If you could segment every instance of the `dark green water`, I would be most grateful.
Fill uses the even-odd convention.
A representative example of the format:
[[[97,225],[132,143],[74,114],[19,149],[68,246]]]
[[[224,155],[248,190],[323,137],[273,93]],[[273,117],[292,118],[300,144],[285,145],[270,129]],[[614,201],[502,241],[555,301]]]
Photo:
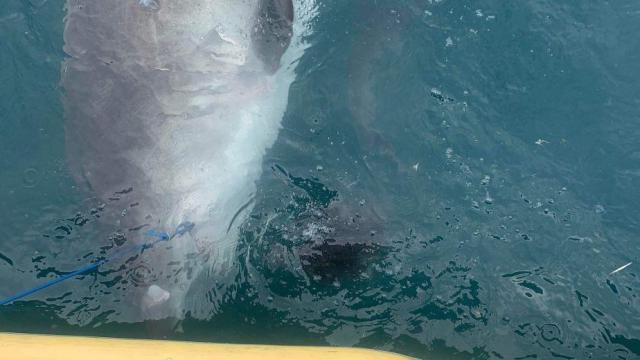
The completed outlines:
[[[418,1],[325,1],[321,3],[308,48],[299,66],[280,137],[265,159],[256,209],[244,228],[235,271],[211,286],[214,295],[207,320],[186,319],[166,337],[212,341],[361,346],[391,350],[423,358],[470,359],[560,358],[565,359],[640,359],[639,221],[640,199],[640,4],[634,1]],[[0,172],[0,296],[5,296],[88,262],[113,241],[97,224],[95,202],[76,190],[65,166],[64,125],[59,85],[64,9],[62,0],[6,0],[0,11]],[[158,322],[132,324],[115,322],[99,301],[119,275],[113,271],[97,271],[0,309],[0,330],[123,336],[154,337]],[[632,265],[617,273],[611,271],[631,261]]]

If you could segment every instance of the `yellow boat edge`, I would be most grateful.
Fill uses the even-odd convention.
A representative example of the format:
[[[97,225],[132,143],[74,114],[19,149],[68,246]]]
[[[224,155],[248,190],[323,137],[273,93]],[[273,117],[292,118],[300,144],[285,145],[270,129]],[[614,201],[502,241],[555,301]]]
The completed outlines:
[[[306,346],[247,345],[235,344],[221,344],[198,342],[159,340],[127,339],[100,337],[6,333],[0,333],[0,352],[3,358],[19,360],[50,360],[54,359],[77,360],[86,360],[89,356],[92,360],[115,359],[158,360],[209,360],[213,359],[240,360],[256,359],[263,360],[301,359],[308,360],[395,360],[410,359],[409,357],[382,351],[355,348]]]

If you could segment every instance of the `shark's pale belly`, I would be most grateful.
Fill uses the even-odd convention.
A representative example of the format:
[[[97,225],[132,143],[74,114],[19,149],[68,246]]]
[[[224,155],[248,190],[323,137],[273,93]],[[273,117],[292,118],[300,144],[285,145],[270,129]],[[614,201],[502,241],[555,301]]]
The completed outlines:
[[[274,72],[260,60],[261,56],[255,49],[255,30],[261,22],[261,15],[268,6],[270,13],[288,1],[274,0],[192,0],[141,3],[137,0],[69,0],[65,37],[65,49],[70,56],[63,66],[62,80],[65,90],[66,131],[69,163],[79,181],[86,184],[97,197],[108,200],[116,194],[127,198],[127,213],[117,220],[129,240],[135,242],[145,241],[139,229],[156,228],[170,232],[183,222],[196,224],[190,233],[178,238],[165,248],[151,250],[145,260],[154,280],[140,286],[139,292],[142,297],[143,317],[181,316],[174,312],[182,307],[190,283],[204,269],[222,270],[231,263],[240,226],[250,211],[265,152],[275,142],[286,107],[289,86],[293,79],[292,66],[285,66]]]

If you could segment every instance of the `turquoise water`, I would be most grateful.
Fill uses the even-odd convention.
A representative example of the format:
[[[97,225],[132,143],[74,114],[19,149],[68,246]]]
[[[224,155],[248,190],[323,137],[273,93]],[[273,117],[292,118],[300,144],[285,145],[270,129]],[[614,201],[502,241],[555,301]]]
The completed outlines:
[[[126,271],[106,270],[94,272],[0,309],[0,330],[188,339],[212,341],[359,346],[391,350],[423,358],[481,359],[522,358],[631,359],[640,357],[640,304],[638,284],[640,189],[640,4],[632,1],[555,2],[551,1],[323,1],[289,95],[289,104],[276,145],[268,152],[251,221],[244,225],[235,270],[212,285],[207,320],[189,318],[168,327],[160,321],[134,324],[115,321],[100,299]],[[65,163],[64,123],[59,82],[62,53],[63,1],[7,1],[0,11],[0,222],[3,236],[0,245],[0,296],[4,296],[76,268],[104,253],[116,241],[98,223],[96,214],[110,210],[76,189]],[[630,266],[614,274],[610,272],[630,262]]]

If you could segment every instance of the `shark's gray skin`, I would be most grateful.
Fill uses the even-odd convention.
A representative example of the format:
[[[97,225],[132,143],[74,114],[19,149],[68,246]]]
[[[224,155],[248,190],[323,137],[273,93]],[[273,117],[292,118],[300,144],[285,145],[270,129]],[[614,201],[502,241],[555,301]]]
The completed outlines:
[[[238,234],[238,228],[252,208],[252,200],[264,153],[275,141],[286,106],[288,88],[292,79],[278,71],[281,59],[291,40],[294,16],[292,0],[68,0],[64,48],[69,57],[63,65],[62,84],[65,91],[66,141],[70,168],[80,182],[104,202],[115,196],[127,196],[127,214],[119,219],[119,226],[133,243],[145,241],[139,233],[129,229],[150,228],[171,232],[184,221],[196,224],[189,234],[172,239],[168,246],[147,251],[145,259],[150,280],[141,283],[129,300],[139,306],[141,318],[180,317],[191,280],[205,269],[223,269],[231,262]]]

